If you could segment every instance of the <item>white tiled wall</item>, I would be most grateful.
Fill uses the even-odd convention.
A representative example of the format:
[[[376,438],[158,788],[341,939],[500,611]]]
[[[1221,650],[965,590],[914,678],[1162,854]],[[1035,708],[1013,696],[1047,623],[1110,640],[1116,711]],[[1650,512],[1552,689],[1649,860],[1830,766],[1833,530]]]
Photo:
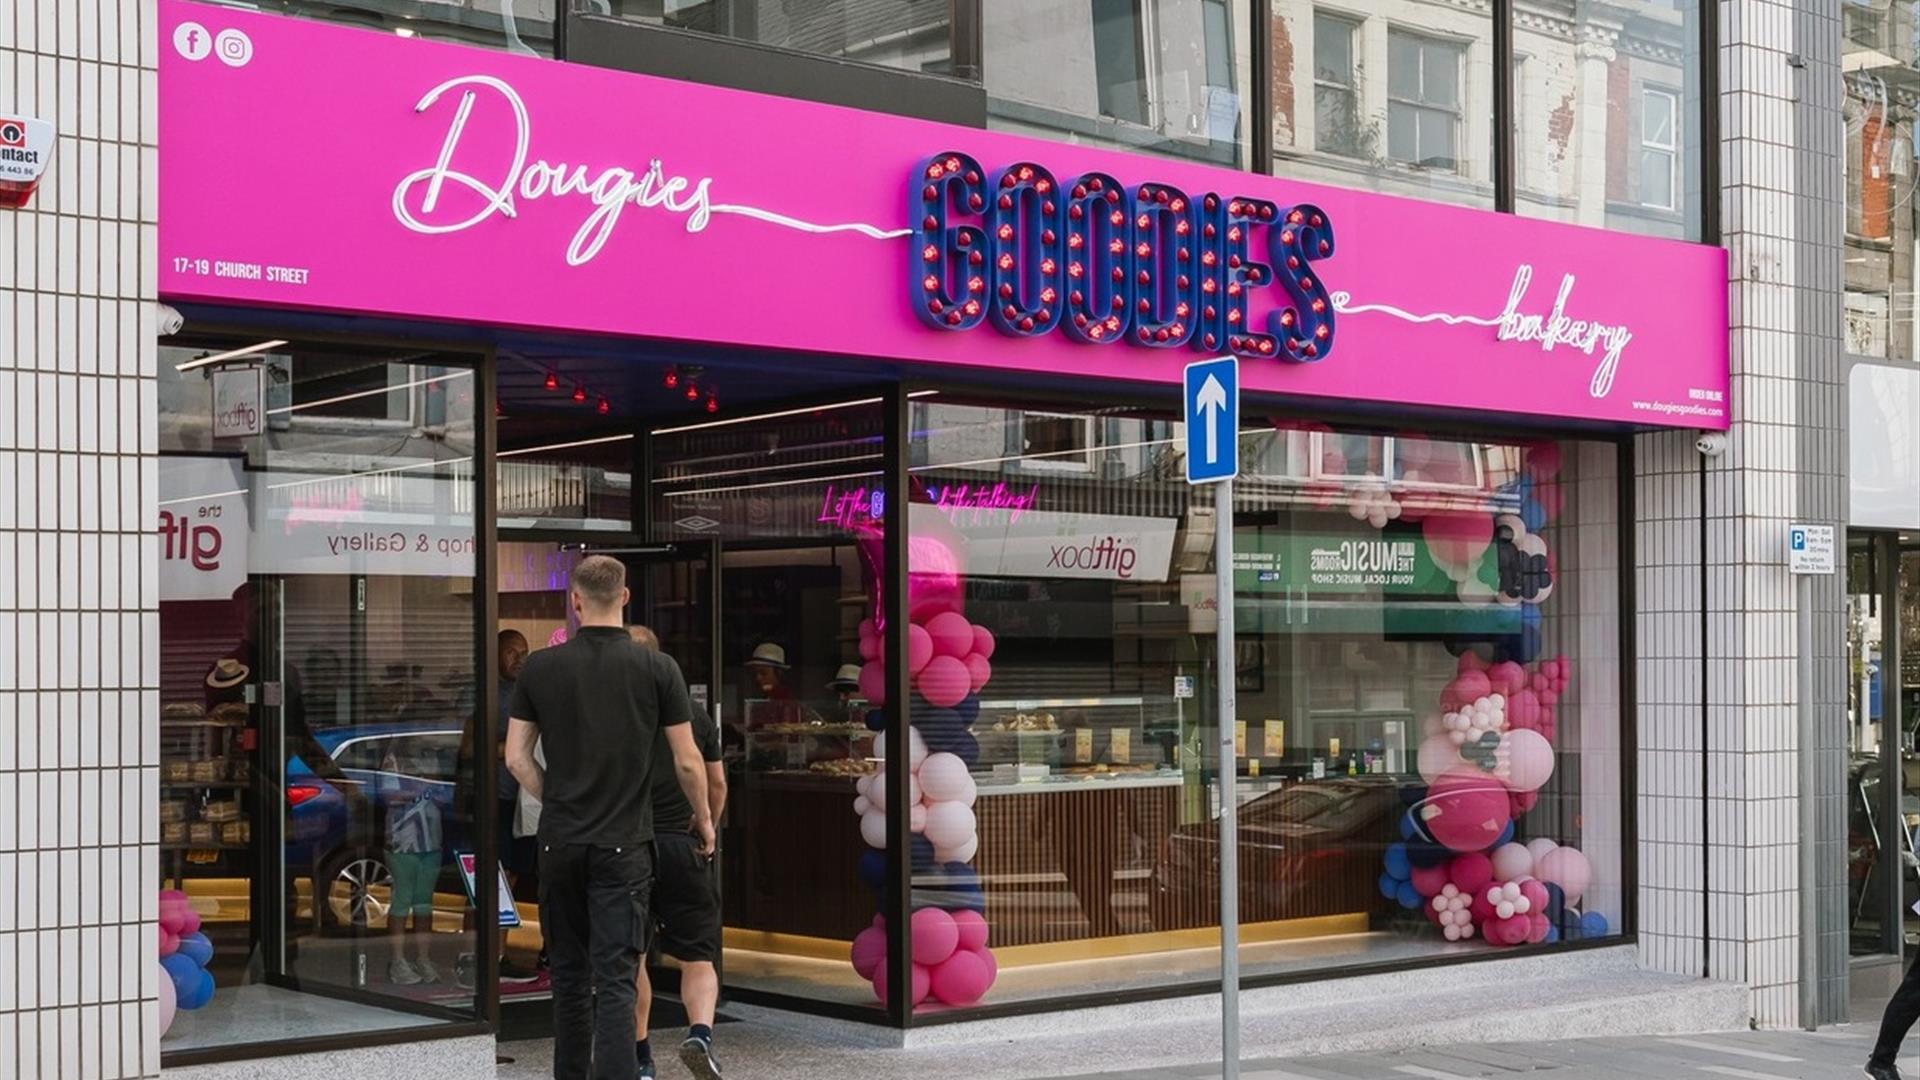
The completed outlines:
[[[1720,0],[1720,99],[1723,238],[1730,252],[1733,427],[1726,455],[1704,464],[1683,432],[1636,439],[1641,952],[1649,967],[1749,984],[1755,1020],[1766,1027],[1799,1022],[1799,802],[1813,798],[1822,817],[1816,908],[1821,942],[1820,1013],[1829,1019],[1845,1016],[1847,942],[1843,869],[1844,681],[1839,578],[1816,579],[1810,604],[1816,625],[1810,648],[1798,638],[1796,587],[1784,564],[1787,525],[1794,520],[1840,524],[1844,510],[1843,409],[1838,316],[1840,208],[1838,26],[1835,6],[1776,0]],[[1798,766],[1797,708],[1810,702],[1828,739],[1817,747],[1819,766],[1804,776]],[[1796,662],[1803,650],[1813,653],[1816,677],[1800,686]]]
[[[157,756],[154,600],[148,560],[153,543],[142,508],[153,506],[151,462],[155,449],[155,7],[151,0],[0,0],[0,113],[20,112],[56,122],[58,136],[51,169],[27,210],[0,210],[0,1080],[83,1080],[157,1075],[155,905]]]

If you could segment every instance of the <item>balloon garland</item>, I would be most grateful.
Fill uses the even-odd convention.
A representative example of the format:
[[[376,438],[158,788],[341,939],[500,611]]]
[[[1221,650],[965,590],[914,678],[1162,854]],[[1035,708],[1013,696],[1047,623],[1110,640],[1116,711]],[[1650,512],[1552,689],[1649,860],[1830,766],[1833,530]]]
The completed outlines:
[[[912,695],[909,706],[908,803],[913,883],[909,928],[914,973],[908,997],[915,1008],[931,999],[946,1006],[969,1006],[984,997],[997,978],[981,882],[971,863],[978,853],[977,788],[970,769],[979,759],[979,743],[969,728],[979,715],[979,693],[991,679],[996,640],[988,628],[971,622],[964,616],[964,584],[954,538],[914,535],[909,538],[907,669]],[[854,806],[867,847],[859,869],[864,882],[884,894],[888,805],[884,762],[888,761],[885,622],[882,540],[871,528],[858,537],[873,614],[859,624],[862,693],[872,705],[866,724],[877,733],[873,754],[883,762],[881,772],[856,779]],[[855,937],[849,954],[853,966],[884,1005],[889,994],[885,913]]]
[[[203,1007],[212,999],[216,983],[206,967],[213,955],[213,946],[201,929],[201,920],[182,891],[169,889],[160,892],[158,905],[159,1009],[159,1030],[164,1036],[180,1010],[192,1011]]]

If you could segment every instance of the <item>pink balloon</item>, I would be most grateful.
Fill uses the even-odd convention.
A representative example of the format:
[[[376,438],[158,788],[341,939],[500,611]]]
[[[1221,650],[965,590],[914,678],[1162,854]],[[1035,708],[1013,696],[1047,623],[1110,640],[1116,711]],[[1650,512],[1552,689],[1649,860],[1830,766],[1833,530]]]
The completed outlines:
[[[1535,792],[1552,777],[1555,762],[1554,751],[1547,739],[1535,730],[1511,730],[1501,738],[1501,754],[1506,760],[1506,781],[1512,789],[1519,792]]]
[[[1510,793],[1510,803],[1512,816],[1517,819],[1533,809],[1537,805],[1539,796],[1537,791],[1518,791]]]
[[[920,1005],[929,995],[931,988],[931,980],[929,970],[923,965],[916,963],[913,966],[911,1001],[912,1006]],[[887,964],[883,963],[874,969],[873,983],[875,993],[880,1003],[885,1004],[888,998]]]
[[[1497,780],[1468,766],[1445,773],[1430,786],[1428,798],[1419,811],[1420,819],[1437,841],[1459,852],[1480,852],[1493,845],[1512,818],[1507,788]]]
[[[1449,711],[1454,711],[1492,693],[1492,682],[1486,673],[1477,670],[1463,671],[1443,689],[1442,704]]]
[[[1506,717],[1511,728],[1533,730],[1537,729],[1540,720],[1541,704],[1538,694],[1532,689],[1522,689],[1507,698]]]
[[[857,629],[858,634],[861,638],[876,636],[878,631],[875,620],[871,618],[864,618],[859,623]]]
[[[1563,463],[1563,454],[1560,446],[1557,442],[1543,441],[1527,446],[1524,467],[1528,475],[1537,481],[1547,481],[1558,475]]]
[[[858,683],[861,694],[869,703],[882,708],[886,703],[886,672],[884,664],[878,660],[870,660],[861,667]]]
[[[1490,859],[1484,853],[1470,852],[1456,856],[1448,865],[1448,875],[1451,882],[1462,891],[1471,894],[1482,894],[1493,879],[1494,870]]]
[[[202,924],[200,915],[189,907],[184,913],[180,922],[180,928],[177,932],[182,937],[190,936],[200,930]]]
[[[1544,912],[1549,902],[1549,894],[1545,884],[1532,876],[1519,879],[1522,895],[1530,901],[1530,913],[1539,913]]]
[[[934,642],[927,630],[916,624],[909,624],[908,629],[908,645],[907,649],[909,672],[915,675],[923,669],[934,654]]]
[[[986,965],[988,970],[988,981],[989,989],[997,977],[997,962],[991,949],[981,948],[975,952]]]
[[[973,649],[973,625],[968,623],[964,616],[952,611],[947,611],[934,616],[925,623],[927,633],[931,635],[933,651],[937,655],[963,658]]]
[[[972,692],[978,692],[990,681],[992,672],[990,661],[985,656],[975,653],[968,656],[965,661],[966,666],[969,672],[969,684]]]
[[[858,652],[863,661],[874,661],[880,659],[882,651],[880,639],[875,635],[863,635],[859,640]]]
[[[936,655],[917,676],[917,686],[922,696],[936,708],[951,708],[966,698],[971,689],[971,674],[964,662],[950,655]]]
[[[924,624],[940,613],[961,611],[962,607],[963,580],[961,573],[963,563],[946,538],[913,533],[908,540],[908,561],[909,621]],[[965,543],[956,537],[954,542]]]
[[[1549,931],[1550,924],[1546,915],[1536,912],[1528,915],[1529,928],[1525,941],[1531,944],[1537,944],[1545,941]]]
[[[1413,867],[1411,873],[1411,883],[1420,896],[1430,898],[1440,893],[1448,882],[1449,877],[1448,868],[1446,864],[1424,867]]]
[[[972,651],[990,660],[997,645],[995,637],[985,626],[976,624],[972,627],[973,639]]]
[[[872,980],[876,969],[884,964],[887,947],[884,930],[871,925],[855,936],[851,948],[851,959],[854,969],[863,979]]]
[[[937,966],[952,956],[959,945],[959,929],[951,915],[943,909],[928,907],[914,912],[911,921],[912,955],[916,965]]]
[[[1561,846],[1547,853],[1536,863],[1536,876],[1543,881],[1560,885],[1567,904],[1577,904],[1591,883],[1592,869],[1588,858],[1576,848]]]
[[[1423,518],[1421,527],[1431,555],[1439,562],[1462,568],[1470,567],[1486,550],[1492,541],[1492,522],[1486,514],[1445,511],[1432,513]]]
[[[936,999],[949,1006],[966,1006],[979,1001],[985,994],[993,979],[993,972],[977,952],[957,951],[932,970],[931,991]]]
[[[1526,673],[1520,665],[1512,661],[1505,661],[1493,666],[1487,674],[1492,690],[1507,696],[1513,694],[1526,685]]]
[[[990,930],[988,923],[980,913],[971,909],[961,909],[951,913],[958,933],[958,949],[970,951],[978,951],[987,948]]]
[[[173,954],[178,950],[179,936],[162,925],[159,929],[159,957],[164,958]]]
[[[1463,673],[1470,671],[1484,672],[1490,668],[1490,662],[1473,651],[1470,650],[1461,654],[1458,661],[1457,671]]]

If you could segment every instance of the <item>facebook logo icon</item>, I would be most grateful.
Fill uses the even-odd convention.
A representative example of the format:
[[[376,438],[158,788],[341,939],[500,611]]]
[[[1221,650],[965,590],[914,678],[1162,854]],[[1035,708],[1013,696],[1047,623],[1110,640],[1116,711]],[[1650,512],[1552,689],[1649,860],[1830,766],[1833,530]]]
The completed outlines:
[[[213,39],[204,26],[196,22],[188,20],[177,25],[173,35],[173,41],[177,52],[186,60],[197,61],[204,59],[212,52]]]

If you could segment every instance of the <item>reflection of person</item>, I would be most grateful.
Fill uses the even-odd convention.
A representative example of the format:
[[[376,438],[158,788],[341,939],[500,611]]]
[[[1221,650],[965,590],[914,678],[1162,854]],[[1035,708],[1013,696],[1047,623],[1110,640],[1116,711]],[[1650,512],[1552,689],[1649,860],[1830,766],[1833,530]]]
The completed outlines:
[[[692,832],[693,810],[675,777],[656,766],[652,784],[658,869],[652,898],[662,951],[681,962],[680,997],[689,1019],[689,1034],[679,1050],[682,1060],[697,1078],[719,1080],[721,1071],[711,1045],[719,991],[716,963],[721,950],[721,917],[712,861],[698,852]],[[718,728],[706,710],[689,703],[688,711],[706,768],[708,809],[717,824],[724,811],[727,787]],[[644,1078],[652,1064],[649,1027],[652,986],[645,970],[638,972],[636,1012],[637,1055]],[[648,627],[631,626],[631,637],[646,648],[659,650],[659,640]],[[664,739],[655,754],[665,755]]]
[[[654,870],[651,774],[662,729],[683,794],[692,808],[700,855],[713,854],[714,834],[701,755],[689,723],[687,687],[677,665],[664,654],[642,648],[627,637],[621,614],[630,598],[623,564],[607,556],[589,556],[574,571],[568,600],[582,625],[566,644],[530,656],[516,685],[509,720],[507,760],[522,789],[543,803],[538,837],[541,921],[550,953],[555,1033],[555,1080],[632,1080],[637,1076],[633,1014],[637,965],[649,924],[647,902]],[[548,766],[535,764],[534,738],[541,738]]]
[[[441,866],[442,826],[441,813],[421,777],[430,770],[391,749],[382,764],[380,784],[386,803],[386,856],[391,879],[391,898],[388,920],[389,935],[395,946],[388,968],[390,981],[401,986],[438,983],[440,976],[430,957],[435,887]],[[408,959],[408,943],[413,943],[413,960]],[[404,741],[396,737],[388,745],[399,746]],[[409,915],[412,920],[412,934],[406,932]]]
[[[838,669],[833,679],[827,684],[827,688],[836,694],[839,704],[844,707],[849,706],[859,694],[859,686],[860,664],[845,664]]]

